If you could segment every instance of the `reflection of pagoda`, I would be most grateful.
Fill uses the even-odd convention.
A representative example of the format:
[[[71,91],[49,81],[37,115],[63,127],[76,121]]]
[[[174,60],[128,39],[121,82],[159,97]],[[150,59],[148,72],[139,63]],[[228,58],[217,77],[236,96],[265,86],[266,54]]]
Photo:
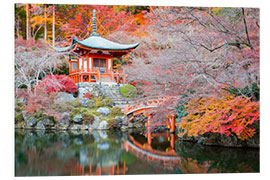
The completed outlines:
[[[67,47],[61,48],[57,47],[53,47],[53,49],[59,52],[72,52],[77,55],[73,57],[69,56],[69,75],[76,83],[83,82],[110,82],[125,83],[125,76],[124,71],[118,70],[113,70],[113,57],[120,57],[134,50],[140,43],[130,44],[121,44],[105,39],[101,37],[97,33],[95,10],[93,10],[93,14],[92,33],[89,37],[81,41],[80,41],[75,38],[73,38],[71,45]]]
[[[131,135],[129,135],[129,140],[126,141],[123,146],[127,152],[131,151],[132,153],[136,155],[137,158],[149,161],[158,162],[168,169],[172,169],[177,166],[181,165],[181,157],[176,153],[174,149],[175,141],[175,136],[174,134],[170,134],[169,131],[164,132],[166,133],[153,134],[149,132],[144,136],[146,137],[135,137]],[[155,146],[153,142],[156,138],[160,138],[160,137],[164,137],[165,141],[162,142],[164,147],[164,149],[155,149]]]
[[[105,168],[100,166],[94,167],[93,166],[91,163],[86,167],[83,165],[78,164],[80,163],[76,163],[75,167],[71,170],[70,175],[125,175],[128,169],[126,165],[126,162],[122,162],[124,163],[117,163],[117,165],[116,166],[106,167]]]

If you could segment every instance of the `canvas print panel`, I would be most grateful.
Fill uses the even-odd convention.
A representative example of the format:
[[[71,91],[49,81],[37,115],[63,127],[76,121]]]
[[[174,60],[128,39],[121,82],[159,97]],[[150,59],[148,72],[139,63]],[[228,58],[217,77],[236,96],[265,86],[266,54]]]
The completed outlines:
[[[15,176],[54,176],[109,175],[164,174],[223,173],[260,173],[259,159],[260,111],[260,20],[258,8],[147,6],[52,4],[19,4],[14,4],[15,12],[14,32],[15,46],[14,52],[15,76]]]

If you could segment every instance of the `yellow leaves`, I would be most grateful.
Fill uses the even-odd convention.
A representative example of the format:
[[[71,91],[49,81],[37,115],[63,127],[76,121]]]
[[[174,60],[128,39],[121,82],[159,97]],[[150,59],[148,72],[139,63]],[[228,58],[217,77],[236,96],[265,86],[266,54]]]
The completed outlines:
[[[30,19],[31,25],[33,27],[37,26],[35,25],[43,24],[44,20],[44,18],[40,15],[38,16],[36,16]]]
[[[37,15],[39,16],[34,16],[34,17],[30,19],[31,27],[34,27],[41,24],[44,24],[45,20],[45,18],[41,15]],[[53,21],[52,17],[47,17],[46,20],[47,23],[52,23]]]

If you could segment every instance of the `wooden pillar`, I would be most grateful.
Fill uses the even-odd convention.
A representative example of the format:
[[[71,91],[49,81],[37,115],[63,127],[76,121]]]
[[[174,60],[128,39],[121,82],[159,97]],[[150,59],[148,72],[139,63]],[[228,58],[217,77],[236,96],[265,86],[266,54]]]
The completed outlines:
[[[170,120],[171,118],[171,126],[170,124],[171,128],[170,126],[170,132],[173,133],[175,132],[175,119],[174,115],[171,115]]]
[[[93,73],[94,71],[94,61],[92,56],[91,58],[91,69]]]
[[[69,59],[68,63],[69,61],[69,74],[71,74],[71,61]]]
[[[109,71],[108,67],[109,69],[109,59],[107,57],[106,62],[106,73],[110,72]]]
[[[151,136],[151,132],[152,131],[148,130],[147,135],[147,141],[149,146],[151,146],[151,140],[152,140]]]
[[[174,134],[170,134],[170,145],[173,150],[175,146],[175,135]]]

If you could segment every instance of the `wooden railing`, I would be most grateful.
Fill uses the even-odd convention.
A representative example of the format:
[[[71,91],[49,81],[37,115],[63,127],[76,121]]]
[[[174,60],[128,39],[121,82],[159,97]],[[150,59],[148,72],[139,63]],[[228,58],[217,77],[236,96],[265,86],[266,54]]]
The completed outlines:
[[[126,82],[126,75],[124,70],[118,70],[120,69],[115,70],[111,70],[107,73],[102,74],[99,70],[98,68],[94,68],[94,71],[89,71],[92,69],[88,68],[84,69],[85,68],[80,68],[82,69],[77,69],[69,72],[69,76],[73,79],[75,83],[82,82],[84,82],[82,75],[88,75],[89,77],[89,82],[91,82],[91,76],[95,76],[97,82],[101,80],[101,77],[107,77],[111,78],[112,81],[121,84],[125,84]]]
[[[115,83],[125,84],[126,82],[126,76],[128,75],[125,74],[125,70],[117,69],[115,70],[113,70],[113,79],[117,82]]]

